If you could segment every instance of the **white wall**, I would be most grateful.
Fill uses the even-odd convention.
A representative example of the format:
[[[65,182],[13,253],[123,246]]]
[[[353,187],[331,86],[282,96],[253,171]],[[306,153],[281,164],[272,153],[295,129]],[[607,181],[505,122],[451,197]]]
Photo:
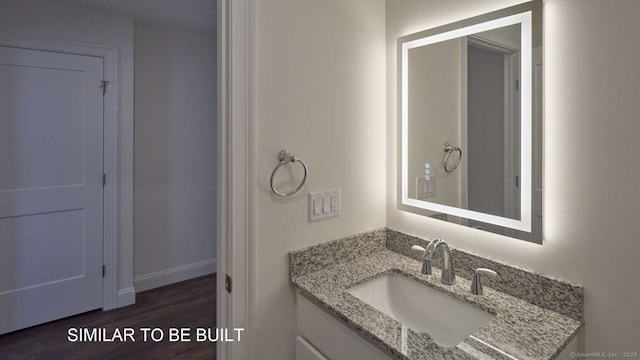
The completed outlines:
[[[216,146],[216,38],[214,34],[135,22],[135,195],[134,216],[135,245],[134,249],[135,287],[137,292],[179,281],[215,272]]]
[[[444,143],[464,147],[461,140],[461,94],[463,57],[461,40],[453,39],[429,45],[415,48],[408,51],[408,149],[408,197],[417,199],[416,188],[416,177],[424,178],[425,161],[431,163],[431,181],[435,183],[435,195],[427,200],[440,204],[462,207],[462,169],[448,174],[444,168]],[[451,156],[449,167],[455,164],[458,155],[454,152]]]
[[[640,267],[637,257],[640,252],[636,219],[640,211],[640,192],[637,187],[640,170],[637,166],[640,104],[637,98],[640,75],[636,68],[640,60],[640,23],[637,18],[640,13],[640,2],[633,0],[606,1],[588,0],[548,0],[544,1],[545,73],[545,140],[544,244],[538,245],[461,227],[396,210],[395,58],[393,48],[396,37],[522,2],[505,0],[477,0],[472,3],[464,0],[408,0],[387,2],[388,60],[388,102],[387,147],[388,185],[387,220],[390,227],[427,237],[442,236],[455,247],[581,284],[585,286],[585,334],[582,345],[586,351],[597,352],[639,351],[640,313],[637,305],[640,294],[640,283],[637,279]]]
[[[256,84],[255,99],[257,128],[256,151],[257,176],[256,203],[256,279],[255,299],[257,306],[255,324],[256,355],[264,359],[294,359],[295,301],[294,292],[288,282],[288,252],[348,235],[370,230],[385,225],[386,94],[384,0],[262,0],[256,2]],[[269,188],[269,176],[277,163],[276,154],[285,147],[309,164],[309,181],[301,194],[288,199],[274,198]],[[340,217],[313,223],[308,223],[307,192],[335,187],[342,188],[342,213]]]
[[[118,78],[110,84],[119,88],[117,128],[120,134],[117,145],[120,150],[117,164],[119,173],[118,204],[119,215],[116,220],[118,224],[117,244],[118,254],[118,270],[117,285],[120,293],[125,294],[118,299],[120,306],[133,301],[133,165],[133,19],[128,16],[74,5],[64,2],[54,2],[35,0],[1,0],[0,5],[0,32],[14,33],[33,36],[44,37],[118,47]]]

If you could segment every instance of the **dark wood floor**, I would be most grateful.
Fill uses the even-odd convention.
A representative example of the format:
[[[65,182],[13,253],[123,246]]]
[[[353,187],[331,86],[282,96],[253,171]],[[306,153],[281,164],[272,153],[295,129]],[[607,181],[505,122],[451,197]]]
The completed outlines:
[[[216,281],[215,274],[151,290],[137,294],[135,305],[109,311],[99,310],[0,336],[0,359],[121,359],[216,359],[216,343],[195,341],[195,328],[210,328],[216,330]],[[105,328],[111,338],[115,328],[134,328],[136,333],[135,342],[85,343],[68,341],[68,328]],[[168,328],[191,328],[194,333],[191,342],[170,342],[166,339],[159,343],[143,342],[140,328],[162,328],[166,335]]]

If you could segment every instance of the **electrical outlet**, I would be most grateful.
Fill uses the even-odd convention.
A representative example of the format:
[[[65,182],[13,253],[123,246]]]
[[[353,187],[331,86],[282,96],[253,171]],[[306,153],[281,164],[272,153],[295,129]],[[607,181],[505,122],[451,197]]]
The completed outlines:
[[[331,190],[318,191],[309,193],[309,221],[312,222],[338,216],[340,215],[340,189],[329,189]]]
[[[334,212],[338,212],[338,193],[336,192],[337,193],[333,193],[330,198],[330,211],[336,213]]]

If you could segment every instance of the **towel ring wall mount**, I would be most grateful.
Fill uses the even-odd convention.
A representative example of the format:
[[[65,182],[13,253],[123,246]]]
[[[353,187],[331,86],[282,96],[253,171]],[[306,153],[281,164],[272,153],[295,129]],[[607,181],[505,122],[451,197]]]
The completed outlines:
[[[293,195],[297,193],[304,185],[306,181],[308,173],[308,169],[306,165],[303,160],[293,155],[287,150],[282,150],[278,153],[277,158],[279,162],[273,171],[270,178],[270,185],[272,192],[276,195],[280,197],[288,197]],[[274,178],[277,171],[283,166],[289,163],[294,163],[297,162],[301,164],[303,168],[304,172],[303,178],[299,185],[294,189],[288,192],[282,192],[277,189],[274,185]]]
[[[448,143],[445,143],[443,149],[446,154],[444,160],[444,168],[447,173],[451,173],[457,169],[462,159],[462,150],[457,146],[452,146]],[[455,164],[452,168],[448,168],[449,159],[451,155],[454,152],[458,152],[459,154],[458,158]]]

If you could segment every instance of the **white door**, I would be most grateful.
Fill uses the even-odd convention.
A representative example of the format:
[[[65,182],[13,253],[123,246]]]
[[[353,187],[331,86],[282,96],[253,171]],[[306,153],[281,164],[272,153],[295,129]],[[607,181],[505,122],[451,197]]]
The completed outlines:
[[[0,334],[102,307],[103,221],[103,95],[100,86],[103,75],[103,58],[0,46]]]

